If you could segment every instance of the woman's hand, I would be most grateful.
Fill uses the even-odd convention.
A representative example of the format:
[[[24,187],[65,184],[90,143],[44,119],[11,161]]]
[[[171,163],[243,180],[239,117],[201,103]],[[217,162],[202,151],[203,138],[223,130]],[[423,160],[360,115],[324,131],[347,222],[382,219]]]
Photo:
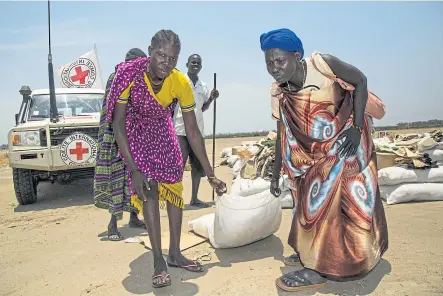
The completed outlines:
[[[281,193],[281,189],[279,187],[279,179],[272,179],[270,187],[270,191],[275,197],[279,197]]]
[[[227,192],[227,188],[226,184],[222,181],[215,177],[208,179],[210,184],[215,190],[218,196],[220,196]]]
[[[136,192],[139,198],[144,201],[147,201],[147,197],[145,194],[144,188],[145,186],[147,190],[150,190],[150,186],[148,177],[147,179],[144,174],[137,170],[131,173],[132,185],[132,186]]]
[[[344,142],[340,145],[339,150],[340,157],[346,157],[344,158],[350,157],[355,155],[360,144],[361,138],[361,131],[357,128],[353,126],[351,126],[351,127],[344,131],[337,139],[337,141],[342,140],[340,139],[346,138]]]

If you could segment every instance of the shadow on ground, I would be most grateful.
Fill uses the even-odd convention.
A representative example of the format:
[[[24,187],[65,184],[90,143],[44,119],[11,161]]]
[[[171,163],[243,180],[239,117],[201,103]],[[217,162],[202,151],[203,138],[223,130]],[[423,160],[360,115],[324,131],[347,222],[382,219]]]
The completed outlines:
[[[130,263],[131,273],[123,280],[122,284],[128,292],[141,295],[151,293],[155,295],[181,295],[185,296],[196,295],[199,291],[197,284],[186,282],[186,281],[199,278],[205,275],[213,267],[231,267],[233,263],[249,262],[271,257],[277,260],[283,260],[283,245],[280,239],[273,235],[265,239],[244,247],[222,250],[223,249],[211,250],[219,260],[221,262],[204,264],[206,270],[201,273],[192,273],[181,269],[169,268],[170,276],[171,274],[172,285],[168,287],[160,289],[154,289],[151,285],[151,279],[154,271],[153,264],[152,252],[147,252]]]
[[[93,205],[93,179],[83,179],[81,180],[76,180],[69,184],[63,185],[56,183],[52,184],[48,182],[43,182],[38,185],[38,190],[37,194],[38,198],[36,203],[23,206],[19,205],[13,210],[16,212],[38,211],[43,210],[65,208],[74,206]]]
[[[296,292],[297,296],[311,296],[317,293],[326,294],[343,295],[350,296],[369,295],[375,291],[385,275],[389,274],[392,270],[390,263],[382,258],[375,268],[368,274],[364,277],[358,279],[338,282],[332,281],[328,281],[326,287],[318,290],[304,291]],[[283,296],[287,296],[294,295],[295,292],[285,292],[278,289],[278,295]],[[301,265],[299,268],[292,268],[286,267],[282,268],[282,274],[287,273],[296,269],[302,269]]]

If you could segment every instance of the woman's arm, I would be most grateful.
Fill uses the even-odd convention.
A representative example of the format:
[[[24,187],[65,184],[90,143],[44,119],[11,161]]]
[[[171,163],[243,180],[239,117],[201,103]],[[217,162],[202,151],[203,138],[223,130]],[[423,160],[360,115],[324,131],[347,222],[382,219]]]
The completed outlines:
[[[270,192],[276,197],[280,196],[281,192],[279,188],[279,184],[280,174],[282,165],[281,136],[281,132],[280,123],[281,122],[277,121],[277,138],[275,148],[275,157],[273,173],[272,179],[271,181]]]
[[[351,84],[355,87],[353,94],[354,125],[361,128],[364,124],[364,118],[365,110],[368,98],[367,79],[365,75],[357,68],[349,64],[344,62],[333,56],[328,54],[322,54],[323,58],[337,77]]]
[[[193,151],[196,155],[200,162],[208,178],[214,177],[214,173],[209,161],[206,150],[205,146],[204,139],[198,127],[194,111],[188,112],[182,112],[183,116],[183,119],[185,127],[186,135]]]
[[[128,168],[132,173],[138,170],[137,166],[132,156],[130,151],[128,138],[126,132],[126,112],[127,104],[116,103],[113,115],[113,128],[116,141],[118,145],[120,151],[123,157]]]
[[[275,157],[273,175],[273,179],[279,179],[282,165],[282,153],[281,146],[282,148],[281,141],[281,130],[280,123],[281,122],[277,121],[277,138],[275,148]]]

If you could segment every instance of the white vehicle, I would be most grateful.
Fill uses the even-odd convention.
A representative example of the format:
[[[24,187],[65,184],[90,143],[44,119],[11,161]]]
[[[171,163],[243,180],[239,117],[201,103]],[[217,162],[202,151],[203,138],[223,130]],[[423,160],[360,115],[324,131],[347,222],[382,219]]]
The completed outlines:
[[[104,96],[104,90],[87,88],[63,88],[55,89],[57,117],[55,121],[50,115],[50,89],[41,89],[32,91],[28,86],[23,86],[20,91],[23,98],[19,113],[15,115],[16,126],[8,132],[8,150],[9,164],[13,170],[13,180],[17,201],[22,205],[31,204],[37,202],[37,187],[40,181],[58,182],[65,185],[75,179],[93,177],[97,154],[97,143],[100,112]]]

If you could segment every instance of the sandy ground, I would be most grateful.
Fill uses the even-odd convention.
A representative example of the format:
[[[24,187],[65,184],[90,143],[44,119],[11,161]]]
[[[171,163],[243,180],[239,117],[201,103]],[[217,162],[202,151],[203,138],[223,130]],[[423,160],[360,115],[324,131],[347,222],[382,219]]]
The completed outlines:
[[[173,285],[156,291],[151,287],[152,265],[152,254],[141,245],[107,241],[105,232],[109,217],[106,211],[95,208],[91,199],[92,184],[90,180],[78,181],[67,186],[44,184],[39,185],[39,201],[34,205],[18,206],[14,195],[10,168],[2,167],[0,171],[0,288],[0,295],[209,295],[291,295],[277,290],[274,284],[275,279],[288,269],[282,263],[283,256],[292,253],[286,242],[291,218],[291,210],[284,210],[280,229],[275,235],[245,247],[226,250],[214,250],[208,242],[184,252],[191,258],[210,251],[213,259],[206,263],[207,271],[201,274],[193,274],[182,270],[170,269]],[[370,275],[358,281],[339,283],[329,282],[328,287],[317,292],[299,292],[294,295],[411,295],[443,295],[443,202],[433,202],[385,206],[389,227],[390,247],[384,258]],[[183,232],[188,230],[187,221],[216,210],[214,208],[199,210],[187,208],[184,213]],[[120,223],[122,234],[126,237],[148,234],[127,227],[128,215]],[[244,139],[217,139],[217,156],[222,148],[234,146]],[[203,200],[211,201],[211,188],[203,180],[200,196]],[[217,169],[217,175],[230,183],[230,168],[222,167]],[[190,174],[186,171],[185,182],[185,202],[190,201]],[[167,216],[162,214],[163,231],[167,230]],[[208,152],[213,150],[208,140]]]

